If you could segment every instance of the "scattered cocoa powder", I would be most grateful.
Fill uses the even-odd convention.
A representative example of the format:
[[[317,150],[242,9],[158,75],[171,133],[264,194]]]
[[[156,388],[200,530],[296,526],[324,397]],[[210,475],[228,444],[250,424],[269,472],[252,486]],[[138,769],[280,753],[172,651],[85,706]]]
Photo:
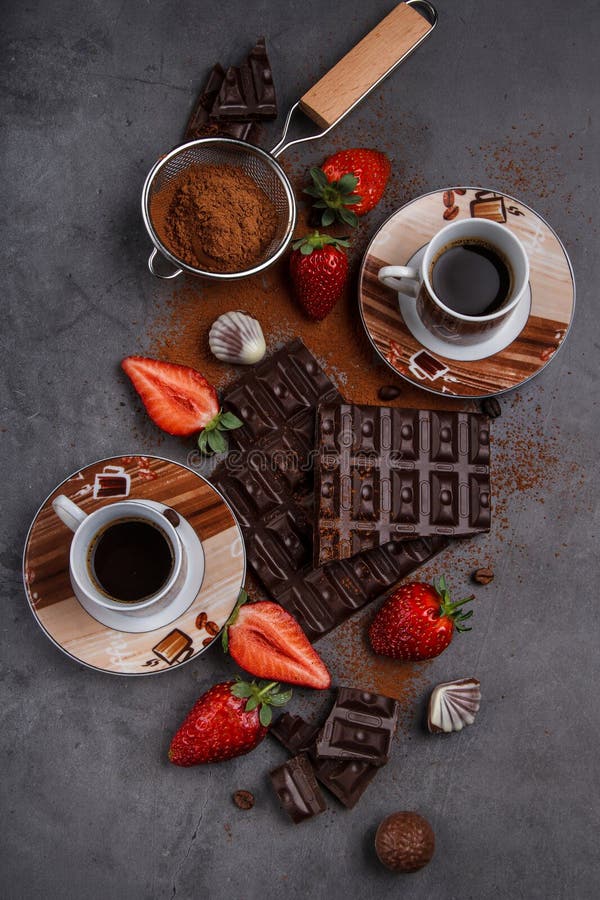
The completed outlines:
[[[228,165],[202,165],[194,164],[182,171],[151,199],[150,210],[152,222],[159,238],[174,256],[193,267],[216,272],[238,272],[250,268],[260,260],[263,252],[276,235],[278,217],[274,204],[253,179],[239,168]]]

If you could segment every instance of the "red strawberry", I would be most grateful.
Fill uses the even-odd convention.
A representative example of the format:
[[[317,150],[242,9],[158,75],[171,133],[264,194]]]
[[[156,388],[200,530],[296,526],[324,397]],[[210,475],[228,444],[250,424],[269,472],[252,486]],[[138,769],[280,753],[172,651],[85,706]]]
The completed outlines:
[[[341,295],[348,276],[348,259],[344,249],[339,249],[349,246],[348,240],[333,238],[315,231],[314,233],[294,242],[290,262],[290,271],[296,297],[299,303],[310,318],[318,321],[323,319],[331,310]]]
[[[451,642],[454,632],[472,630],[463,625],[464,621],[472,616],[473,611],[461,612],[461,607],[472,600],[472,596],[455,603],[451,601],[444,577],[440,577],[435,587],[424,583],[408,583],[397,588],[376,615],[369,629],[369,636],[372,648],[377,653],[408,661],[426,660],[438,656]]]
[[[200,373],[189,367],[138,356],[131,356],[124,359],[121,364],[141,398],[150,417],[158,427],[173,435],[190,435],[200,431],[199,446],[203,452],[209,447],[217,453],[226,450],[226,442],[221,432],[228,429],[240,427],[243,423],[231,413],[221,413],[216,390]]]
[[[330,688],[331,677],[323,661],[312,647],[297,620],[277,603],[266,601],[247,603],[247,593],[243,591],[223,633],[223,645],[240,667],[258,677],[321,689]]]
[[[241,681],[230,681],[217,684],[199,698],[173,738],[168,753],[169,759],[173,764],[186,767],[204,763],[223,761],[250,752],[263,740],[271,720],[271,706],[283,706],[291,696],[291,690],[279,693],[279,686],[274,682],[248,683]]]
[[[374,208],[381,199],[391,171],[391,163],[386,155],[378,151],[365,148],[354,148],[340,151],[326,159],[321,169],[314,167],[309,171],[314,184],[305,189],[305,193],[317,199],[313,207],[323,210],[320,224],[326,227],[338,220],[354,227],[358,224],[358,217],[364,215]]]

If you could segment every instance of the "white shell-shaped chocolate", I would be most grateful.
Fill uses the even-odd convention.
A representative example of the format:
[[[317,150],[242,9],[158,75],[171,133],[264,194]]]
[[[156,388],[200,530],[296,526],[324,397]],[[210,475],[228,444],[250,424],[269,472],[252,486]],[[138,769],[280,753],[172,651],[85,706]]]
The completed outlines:
[[[462,730],[464,726],[473,724],[476,714],[480,707],[481,696],[480,682],[472,677],[451,682],[439,684],[434,689],[429,700],[428,715],[428,728],[431,733],[449,733]]]
[[[219,360],[236,364],[253,365],[263,359],[266,352],[266,345],[263,333],[259,322],[249,315],[241,311],[231,311],[221,315],[212,325],[209,334],[209,345],[212,352]]]

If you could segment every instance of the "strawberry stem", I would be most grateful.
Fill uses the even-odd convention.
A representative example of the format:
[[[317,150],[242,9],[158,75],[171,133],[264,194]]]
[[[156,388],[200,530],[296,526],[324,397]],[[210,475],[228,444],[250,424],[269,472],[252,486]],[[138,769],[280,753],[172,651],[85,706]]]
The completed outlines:
[[[434,582],[434,586],[440,598],[440,617],[447,617],[451,619],[458,633],[473,630],[469,627],[465,627],[463,623],[473,615],[473,610],[463,611],[461,608],[466,604],[474,600],[476,596],[472,595],[459,601],[453,602],[450,595],[444,576],[442,576]]]

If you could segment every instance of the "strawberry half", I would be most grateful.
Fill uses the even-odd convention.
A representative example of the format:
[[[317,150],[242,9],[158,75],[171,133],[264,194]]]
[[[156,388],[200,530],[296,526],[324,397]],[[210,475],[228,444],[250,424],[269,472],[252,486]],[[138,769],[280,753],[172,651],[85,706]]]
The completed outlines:
[[[320,169],[315,167],[311,168],[310,173],[313,184],[303,191],[315,198],[314,207],[322,211],[321,223],[325,228],[337,221],[355,227],[358,223],[358,217],[364,215],[374,208],[381,199],[391,172],[391,163],[386,155],[378,151],[366,148],[352,148],[338,152],[327,158]]]
[[[282,706],[291,698],[291,690],[280,692],[279,685],[273,682],[249,683],[240,680],[219,683],[200,697],[174,736],[168,752],[169,759],[173,764],[184,767],[227,760],[250,752],[262,741],[267,732],[272,717],[271,706]]]
[[[132,382],[153,422],[168,434],[186,436],[202,431],[198,443],[204,453],[208,447],[215,452],[223,452],[228,447],[221,431],[240,427],[243,423],[231,413],[223,413],[220,408],[216,390],[200,373],[189,367],[138,356],[129,356],[122,361],[121,366]]]
[[[370,644],[376,653],[407,661],[419,661],[436,657],[450,644],[455,631],[470,631],[463,623],[473,615],[472,609],[464,613],[461,607],[475,598],[471,597],[452,603],[443,575],[434,586],[419,582],[405,584],[396,589],[377,613],[369,629]]]
[[[239,666],[252,674],[261,678],[326,690],[331,684],[331,677],[325,665],[308,640],[297,620],[277,603],[266,601],[248,603],[246,591],[242,591],[237,604],[224,630],[222,640],[224,649],[228,651]]]

